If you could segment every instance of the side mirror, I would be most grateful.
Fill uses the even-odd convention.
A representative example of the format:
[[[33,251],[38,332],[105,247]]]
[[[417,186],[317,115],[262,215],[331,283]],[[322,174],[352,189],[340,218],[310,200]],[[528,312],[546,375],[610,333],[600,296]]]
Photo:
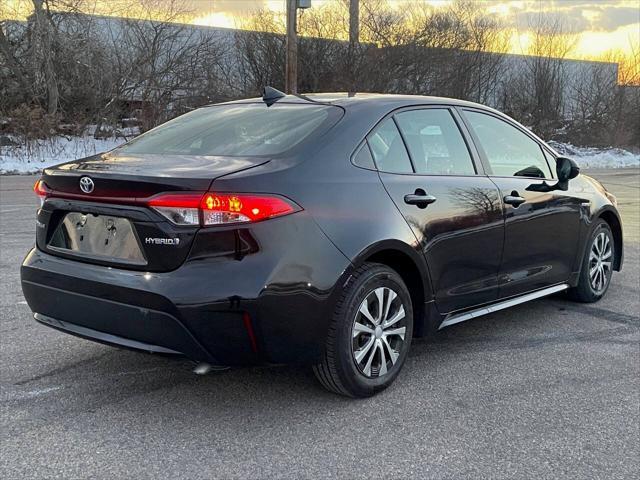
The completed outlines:
[[[556,184],[552,185],[547,184],[544,180],[542,183],[535,183],[527,187],[525,190],[543,192],[548,192],[556,190],[567,191],[568,189],[568,184],[569,180],[575,178],[580,172],[580,167],[572,160],[565,157],[558,157],[556,160],[556,174],[558,180]]]
[[[556,160],[556,171],[559,182],[565,183],[574,178],[580,173],[580,169],[578,165],[572,160],[566,157],[558,157]]]

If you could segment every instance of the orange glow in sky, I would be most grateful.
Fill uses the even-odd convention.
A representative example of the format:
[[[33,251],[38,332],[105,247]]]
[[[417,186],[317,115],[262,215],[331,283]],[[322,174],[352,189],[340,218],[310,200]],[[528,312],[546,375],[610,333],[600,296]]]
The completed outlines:
[[[596,58],[612,50],[618,50],[629,53],[632,43],[638,44],[640,40],[640,2],[636,0],[550,0],[546,1],[526,0],[501,1],[497,0],[478,0],[477,3],[486,9],[489,14],[496,16],[507,23],[513,32],[510,44],[510,53],[525,53],[529,40],[527,18],[541,13],[567,17],[562,21],[568,26],[575,28],[576,44],[571,56],[577,58]],[[238,0],[238,10],[214,11],[196,17],[193,23],[197,24],[229,28],[237,27],[242,17],[247,15],[251,8],[267,8],[278,13],[284,13],[284,0],[262,1]],[[389,0],[393,8],[401,9],[408,3],[422,2],[436,9],[448,7],[453,0]],[[321,8],[337,0],[312,0],[312,7]],[[202,8],[220,3],[204,0],[198,1],[194,3]]]
[[[640,0],[476,0],[477,4],[489,14],[501,20],[512,32],[509,51],[513,53],[525,53],[529,40],[529,22],[538,15],[546,15],[550,18],[560,18],[565,25],[573,29],[576,36],[575,48],[569,56],[575,58],[597,58],[613,50],[631,53],[633,44],[637,50],[640,40]],[[194,24],[238,29],[251,12],[263,8],[282,14],[285,6],[285,0],[181,0],[177,3],[191,10],[190,16]],[[109,15],[109,8],[115,5],[132,5],[145,2],[161,9],[164,1],[168,4],[170,0],[85,0],[85,11]],[[0,18],[24,18],[32,12],[32,0],[0,0]],[[447,8],[454,0],[387,0],[393,8],[402,9],[410,3],[421,3],[436,9]],[[312,0],[312,8],[321,8],[344,0]]]
[[[235,28],[238,20],[235,16],[222,12],[216,13],[209,13],[195,18],[193,21],[194,24],[199,25],[212,26],[224,28]]]

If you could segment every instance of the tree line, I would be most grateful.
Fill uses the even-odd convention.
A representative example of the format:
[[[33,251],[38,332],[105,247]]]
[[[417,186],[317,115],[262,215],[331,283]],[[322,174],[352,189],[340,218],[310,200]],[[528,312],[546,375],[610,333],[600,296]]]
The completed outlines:
[[[285,49],[284,24],[280,15],[266,9],[240,19],[239,31],[195,27],[187,22],[192,18],[179,0],[156,0],[112,1],[110,17],[83,14],[83,0],[30,0],[31,15],[26,22],[0,21],[0,130],[37,139],[59,134],[81,135],[88,125],[96,125],[95,134],[109,134],[133,120],[143,131],[193,108],[213,102],[258,95],[266,84],[283,89]],[[530,24],[530,56],[520,58],[508,55],[510,33],[497,17],[489,15],[477,1],[457,0],[445,8],[432,8],[426,3],[409,3],[402,10],[391,7],[389,0],[360,0],[359,43],[349,42],[349,0],[336,0],[304,11],[299,15],[298,88],[299,92],[362,91],[444,96],[484,103],[502,110],[543,136],[580,144],[640,147],[640,89],[637,69],[622,68],[617,82],[610,63],[590,63],[588,68],[570,69],[566,60],[576,41],[561,22],[541,17]],[[629,57],[613,53],[603,60],[619,63],[640,62],[637,46]]]

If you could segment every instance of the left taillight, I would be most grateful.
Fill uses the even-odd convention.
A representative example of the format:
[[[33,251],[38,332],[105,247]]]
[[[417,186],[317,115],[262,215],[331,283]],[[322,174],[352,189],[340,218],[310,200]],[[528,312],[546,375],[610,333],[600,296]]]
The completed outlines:
[[[277,195],[216,193],[212,192],[196,193],[171,192],[157,195],[147,201],[147,205],[155,210],[176,225],[194,225],[209,226],[256,222],[293,213],[301,210],[301,207],[290,200]]]
[[[42,206],[47,196],[49,195],[50,191],[46,184],[42,179],[38,179],[35,183],[33,188],[34,192],[40,200],[40,206]]]

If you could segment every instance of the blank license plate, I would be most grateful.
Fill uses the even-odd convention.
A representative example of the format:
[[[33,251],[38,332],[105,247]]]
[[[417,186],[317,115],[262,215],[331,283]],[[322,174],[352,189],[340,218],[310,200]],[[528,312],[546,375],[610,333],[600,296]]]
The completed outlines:
[[[140,265],[146,265],[146,260],[141,250],[139,242],[130,221],[124,218],[100,215],[86,214],[72,212],[67,214],[58,226],[48,246],[50,249],[73,255],[104,260],[110,260]]]

